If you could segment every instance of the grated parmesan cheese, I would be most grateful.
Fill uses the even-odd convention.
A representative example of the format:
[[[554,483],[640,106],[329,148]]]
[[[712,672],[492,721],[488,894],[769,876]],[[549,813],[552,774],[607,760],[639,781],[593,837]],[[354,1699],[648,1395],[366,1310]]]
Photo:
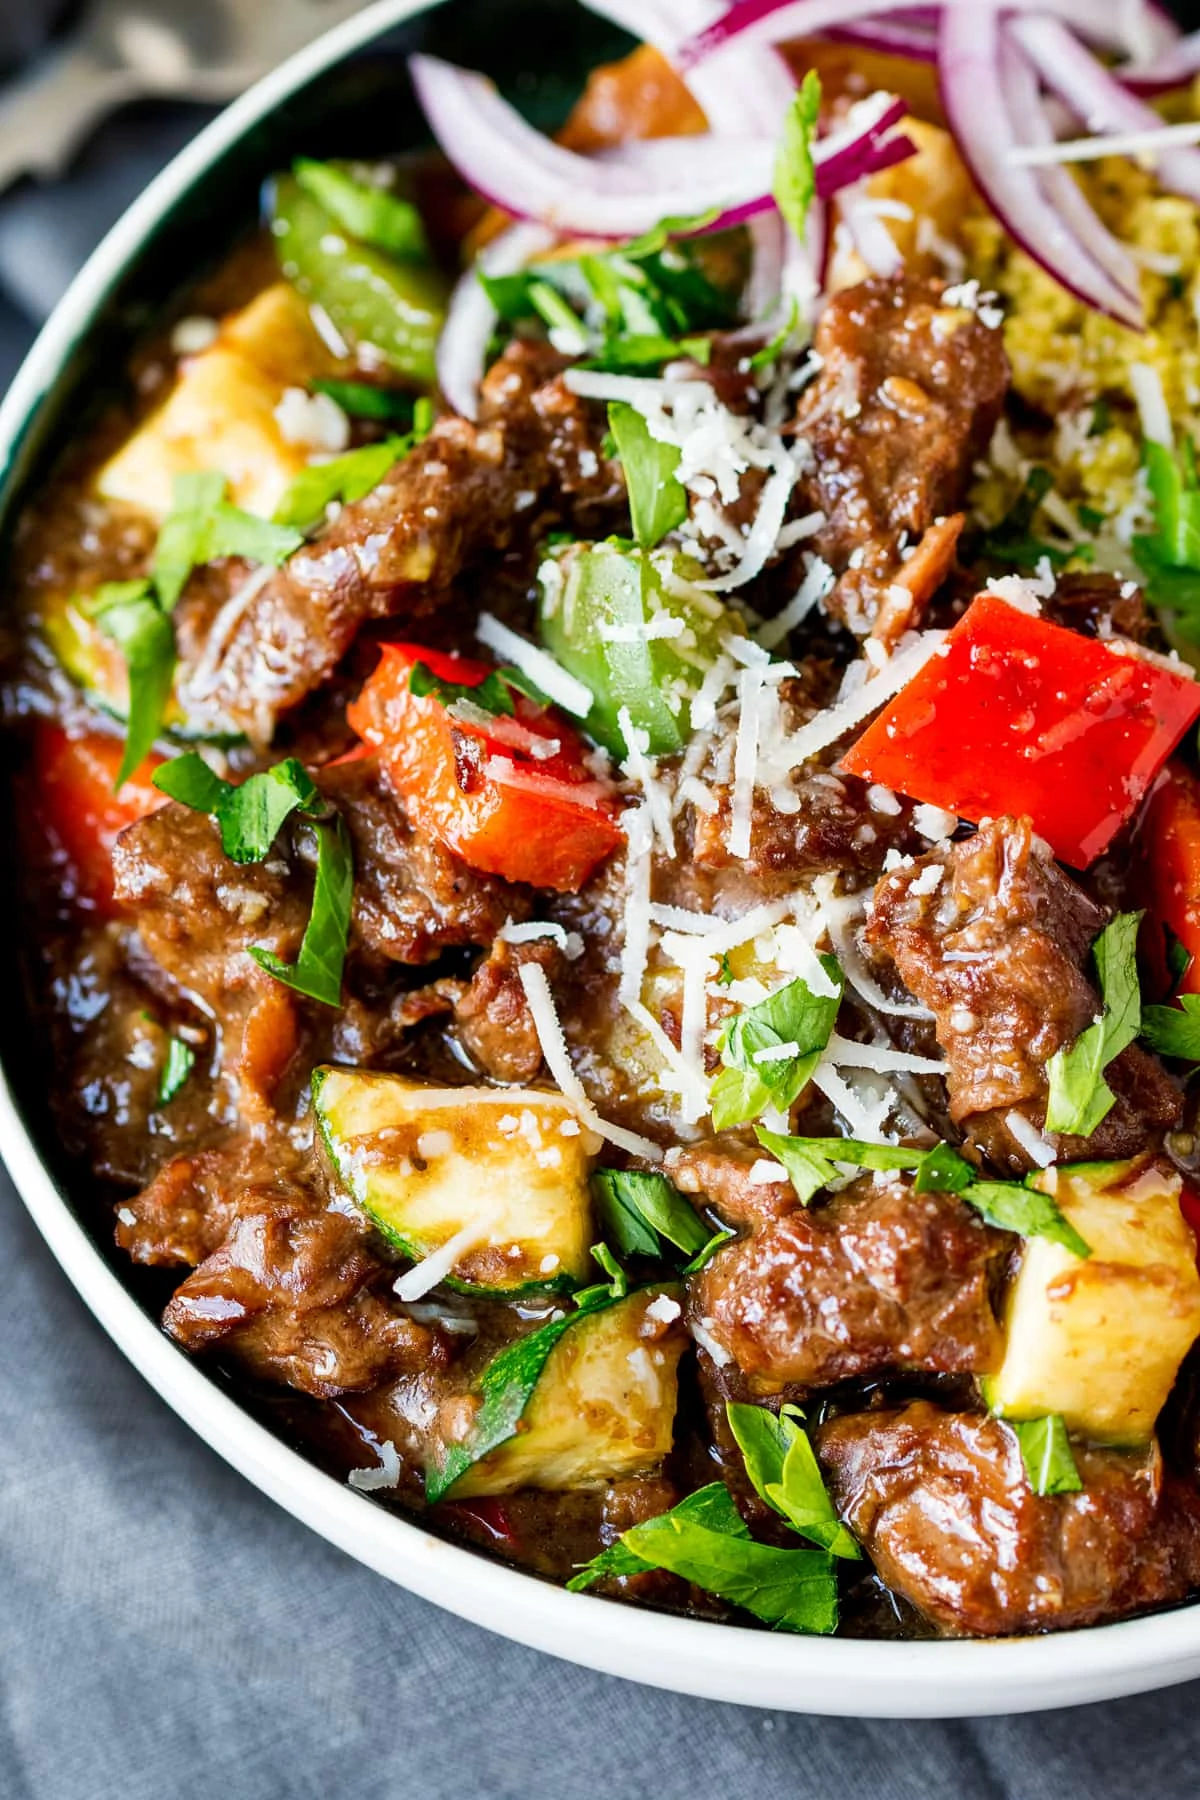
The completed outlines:
[[[556,942],[569,960],[575,961],[583,954],[585,946],[581,935],[576,932],[569,932],[560,924],[554,921],[538,921],[516,922],[510,917],[496,935],[499,940],[512,944],[518,944],[550,938]]]
[[[564,1034],[545,972],[539,964],[527,963],[520,966],[519,974],[548,1070],[565,1098],[583,1123],[598,1134],[634,1155],[655,1163],[662,1162],[663,1152],[658,1143],[602,1119],[588,1098],[571,1062]]]
[[[379,1459],[377,1466],[352,1470],[348,1474],[348,1484],[357,1491],[364,1492],[395,1488],[401,1479],[402,1464],[393,1440],[373,1440],[373,1444]]]
[[[515,665],[550,699],[576,717],[585,718],[592,708],[594,697],[589,689],[543,650],[522,638],[487,612],[479,617],[476,633],[477,639],[504,661]]]
[[[1020,1111],[1010,1110],[1005,1116],[1005,1122],[1013,1138],[1039,1168],[1047,1168],[1056,1161],[1057,1150]]]
[[[850,1067],[868,1070],[882,1074],[893,1072],[944,1074],[946,1066],[944,1061],[903,1052],[885,1046],[864,1044],[845,1039],[834,1033],[830,1038],[825,1054],[827,1059],[838,1068]]]

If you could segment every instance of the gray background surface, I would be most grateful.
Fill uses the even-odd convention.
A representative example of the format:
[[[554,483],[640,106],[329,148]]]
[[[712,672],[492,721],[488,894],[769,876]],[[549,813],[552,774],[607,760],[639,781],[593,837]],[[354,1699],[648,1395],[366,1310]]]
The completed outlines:
[[[690,1700],[589,1673],[505,1642],[413,1598],[345,1558],[274,1507],[187,1432],[109,1343],[52,1261],[0,1170],[0,1800],[381,1800],[420,1795],[423,1800],[774,1800],[1083,1800],[1193,1800],[1200,1790],[1200,1683],[1155,1696],[1029,1718],[941,1724],[822,1720]],[[49,192],[19,191],[0,207],[0,386],[9,380],[35,327],[102,228],[205,114],[144,110],[109,127],[66,184]]]

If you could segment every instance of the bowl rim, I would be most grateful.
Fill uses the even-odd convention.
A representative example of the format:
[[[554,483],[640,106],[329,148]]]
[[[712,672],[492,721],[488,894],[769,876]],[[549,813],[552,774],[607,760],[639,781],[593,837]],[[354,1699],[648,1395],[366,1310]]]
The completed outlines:
[[[805,1638],[663,1614],[563,1588],[431,1534],[418,1523],[389,1511],[313,1465],[250,1415],[144,1313],[75,1216],[43,1160],[0,1068],[0,1150],[26,1208],[67,1277],[112,1340],[164,1401],[217,1453],[287,1512],[355,1559],[416,1594],[505,1637],[600,1671],[694,1696],[793,1711],[849,1716],[944,1718],[1039,1710],[1138,1693],[1200,1676],[1200,1602],[1144,1618],[1048,1636],[1001,1640],[902,1641]],[[0,476],[5,482],[23,437],[116,283],[172,208],[249,131],[300,88],[387,31],[444,0],[376,0],[275,68],[214,119],[147,186],[85,263],[40,332],[0,407]]]

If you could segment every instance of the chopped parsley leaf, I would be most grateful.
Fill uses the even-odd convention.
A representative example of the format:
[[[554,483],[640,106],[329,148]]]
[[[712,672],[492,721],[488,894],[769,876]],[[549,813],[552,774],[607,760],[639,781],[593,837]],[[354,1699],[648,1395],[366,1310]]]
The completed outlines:
[[[1045,1127],[1051,1132],[1086,1137],[1095,1132],[1116,1101],[1102,1073],[1109,1063],[1138,1036],[1141,1024],[1141,1005],[1136,959],[1137,935],[1142,913],[1136,912],[1116,915],[1099,935],[1093,948],[1103,1004],[1102,1014],[1069,1046],[1056,1051],[1046,1066],[1050,1084]]]

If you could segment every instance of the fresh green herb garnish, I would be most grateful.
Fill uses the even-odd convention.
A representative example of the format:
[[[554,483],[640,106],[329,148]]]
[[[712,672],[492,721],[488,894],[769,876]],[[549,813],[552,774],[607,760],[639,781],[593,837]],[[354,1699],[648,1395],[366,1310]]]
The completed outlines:
[[[238,556],[266,564],[281,564],[301,543],[300,535],[227,504],[225,497],[227,479],[217,472],[181,473],[174,478],[172,508],[160,526],[150,578],[104,584],[79,603],[100,629],[118,645],[128,666],[129,706],[124,754],[116,782],[118,791],[140,765],[158,737],[173,690],[176,658],[174,630],[169,616],[195,567],[223,556]]]
[[[414,432],[355,449],[322,463],[310,464],[295,477],[281,497],[275,513],[276,523],[303,535],[324,522],[327,507],[334,502],[351,503],[360,499],[377,487],[394,465],[409,453],[417,439]]]
[[[740,1012],[723,1030],[719,1046],[724,1066],[711,1083],[709,1099],[714,1128],[719,1131],[755,1118],[770,1106],[786,1110],[805,1087],[829,1041],[840,1003],[843,979],[836,957],[821,955],[821,965],[836,990],[833,996],[816,995],[802,978],[797,978],[763,1001]]]
[[[729,953],[725,952],[720,957],[719,970],[716,980],[717,986],[728,987],[737,979],[734,971]]]
[[[644,549],[651,549],[687,517],[687,493],[677,477],[681,451],[652,437],[646,420],[632,405],[615,401],[608,406],[608,421],[624,471],[635,540]]]
[[[577,258],[556,258],[511,275],[496,276],[479,269],[478,277],[498,315],[509,324],[537,319],[549,328],[564,353],[585,357],[584,366],[612,372],[645,369],[685,355],[706,364],[712,354],[709,338],[698,334],[731,324],[735,310],[733,298],[714,285],[701,268],[695,248],[674,238],[701,230],[715,215],[695,220],[668,220],[635,242],[603,252],[585,252]]]
[[[607,1236],[621,1256],[664,1257],[663,1240],[692,1257],[706,1250],[712,1240],[711,1230],[666,1176],[654,1171],[599,1169],[591,1179],[599,1219]]]
[[[626,1297],[629,1291],[628,1276],[606,1244],[601,1242],[591,1246],[590,1255],[608,1278],[605,1282],[576,1290],[573,1296],[574,1305],[581,1308],[589,1308],[602,1298],[622,1299]]]
[[[432,696],[447,708],[462,700],[494,716],[514,716],[515,708],[507,682],[499,671],[491,671],[482,682],[475,685],[460,684],[435,675],[425,663],[419,661],[413,665],[409,679],[409,690],[418,697]]]
[[[1048,559],[1052,568],[1062,568],[1074,553],[1032,535],[1033,522],[1046,496],[1054,488],[1054,476],[1048,468],[1037,466],[1029,471],[1020,495],[1006,515],[979,542],[979,555],[1026,570],[1034,570],[1043,559]]]
[[[799,301],[793,296],[790,305],[789,317],[767,343],[749,359],[749,366],[756,371],[770,367],[781,358],[797,330],[800,318]]]
[[[226,502],[227,477],[215,471],[177,474],[173,483],[173,504],[160,529],[153,565],[154,584],[164,610],[172,610],[194,568],[222,557],[242,557],[260,564],[281,564],[303,542],[299,533],[284,522],[264,520]]]
[[[1111,406],[1102,396],[1093,405],[1091,419],[1088,430],[1088,437],[1098,437],[1103,435],[1111,429],[1112,421]]]
[[[927,1151],[896,1145],[880,1145],[847,1138],[824,1139],[784,1136],[756,1126],[755,1134],[760,1144],[779,1161],[804,1205],[837,1178],[837,1165],[849,1163],[877,1171],[913,1170],[915,1191],[944,1191],[958,1195],[988,1222],[1026,1237],[1043,1236],[1063,1244],[1081,1257],[1089,1255],[1089,1247],[1061,1213],[1053,1199],[1023,1184],[977,1180],[974,1166],[945,1142]]]
[[[547,281],[535,279],[528,284],[527,294],[529,303],[548,328],[557,348],[565,355],[582,356],[589,347],[589,337],[580,318],[571,307],[564,295]]]
[[[1154,1005],[1145,1007],[1142,1012],[1141,1039],[1160,1055],[1183,1061],[1200,1062],[1200,994],[1180,995],[1178,1005]]]
[[[100,630],[115,643],[123,655],[128,669],[129,702],[124,751],[114,787],[119,790],[143,762],[157,739],[173,689],[175,666],[175,644],[173,626],[148,580],[103,583],[84,603],[84,608]]]
[[[822,98],[821,82],[815,71],[809,69],[785,117],[783,132],[775,164],[773,194],[780,213],[800,241],[804,242],[809,210],[816,191],[816,174],[812,151]]]
[[[828,1634],[837,1624],[837,1591],[832,1560],[824,1550],[780,1549],[755,1543],[723,1483],[716,1482],[695,1492],[665,1514],[633,1527],[579,1571],[567,1585],[573,1592],[585,1589],[601,1578],[639,1574],[649,1569],[663,1569],[748,1612],[771,1626],[798,1632]]]
[[[708,1264],[720,1249],[738,1234],[730,1227],[723,1227],[712,1235],[697,1254],[684,1264],[681,1273],[687,1275],[697,1273]]]
[[[261,862],[267,857],[281,828],[296,810],[312,819],[326,812],[325,802],[303,765],[291,758],[236,785],[215,774],[194,750],[172,760],[156,772],[153,784],[167,795],[192,809],[212,814],[219,826],[224,854],[237,864]]]
[[[195,1054],[191,1046],[178,1037],[172,1036],[168,1039],[167,1052],[160,1078],[156,1102],[157,1106],[165,1106],[178,1094],[190,1075],[195,1063]]]
[[[1042,1237],[1061,1244],[1077,1257],[1086,1258],[1090,1255],[1090,1246],[1064,1216],[1052,1198],[1027,1185],[995,1181],[974,1181],[960,1191],[960,1197],[975,1209],[987,1223],[1027,1238]]]
[[[1152,534],[1137,534],[1133,540],[1133,551],[1146,578],[1145,593],[1150,604],[1173,615],[1172,625],[1187,642],[1200,642],[1200,492],[1194,444],[1186,438],[1179,452],[1152,440],[1143,441],[1143,459],[1154,510],[1155,529]]]
[[[755,1134],[760,1144],[782,1164],[801,1202],[805,1204],[838,1177],[837,1163],[849,1163],[878,1171],[911,1169],[920,1165],[925,1153],[900,1146],[873,1144],[849,1138],[820,1139],[788,1136],[755,1126]]]
[[[1062,1415],[1052,1414],[1025,1421],[1003,1420],[1017,1438],[1030,1486],[1035,1495],[1044,1496],[1082,1491],[1084,1485],[1078,1472]]]
[[[349,236],[404,260],[428,261],[430,249],[420,213],[412,203],[378,186],[356,179],[338,164],[302,159],[293,162],[292,173],[299,186],[326,211]]]
[[[1142,1018],[1136,958],[1136,943],[1141,912],[1116,915],[1098,937],[1093,948],[1104,1011],[1070,1046],[1057,1051],[1046,1066],[1050,1084],[1045,1125],[1049,1131],[1085,1137],[1092,1135],[1116,1102],[1102,1072],[1138,1035]]]
[[[1163,928],[1165,940],[1165,955],[1167,967],[1174,989],[1178,987],[1188,972],[1194,959],[1192,954],[1169,926],[1164,924]]]
[[[729,1402],[726,1406],[727,1421],[742,1452],[747,1473],[758,1494],[797,1531],[834,1555],[854,1561],[862,1554],[851,1532],[840,1522],[829,1497],[799,1409],[785,1404],[777,1415],[762,1406]]]
[[[249,953],[266,972],[301,994],[335,1008],[341,1004],[341,983],[347,947],[353,894],[353,852],[345,822],[339,815],[335,820],[314,823],[311,827],[317,839],[318,855],[311,913],[296,963],[288,965],[263,946],[249,946]]]
[[[327,395],[350,417],[374,420],[411,426],[414,418],[414,396],[410,393],[358,381],[331,379],[318,379],[311,383],[312,391]]]
[[[236,785],[216,775],[196,752],[188,752],[160,768],[152,779],[160,790],[191,809],[211,813],[219,827],[224,853],[237,864],[263,862],[287,819],[297,812],[316,836],[318,850],[312,907],[296,964],[288,966],[263,946],[249,946],[249,953],[266,971],[295,990],[332,1007],[340,1004],[340,988],[348,938],[353,886],[353,853],[343,819],[322,817],[327,809],[322,796],[299,761],[291,758]]]
[[[659,367],[662,363],[686,357],[704,366],[710,363],[712,351],[712,340],[702,336],[688,336],[675,340],[652,334],[626,334],[609,340],[603,348],[581,361],[580,367],[610,373]]]

